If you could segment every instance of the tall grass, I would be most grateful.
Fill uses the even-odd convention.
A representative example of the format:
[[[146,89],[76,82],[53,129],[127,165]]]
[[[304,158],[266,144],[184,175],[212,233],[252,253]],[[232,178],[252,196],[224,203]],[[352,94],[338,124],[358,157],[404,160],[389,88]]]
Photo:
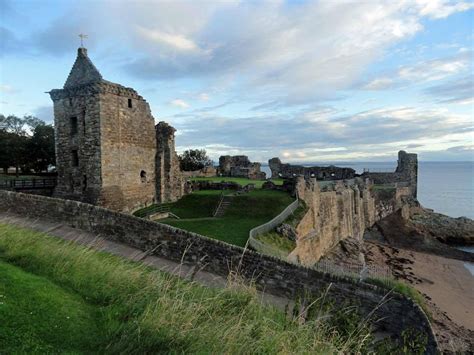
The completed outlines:
[[[233,281],[225,289],[210,289],[114,256],[53,238],[40,233],[7,225],[0,224],[0,260],[47,279],[61,287],[75,293],[101,313],[103,325],[100,344],[96,348],[97,352],[138,354],[147,353],[353,353],[363,351],[369,343],[368,329],[365,324],[360,327],[361,331],[347,331],[333,315],[331,309],[325,309],[324,316],[311,317],[302,323],[299,317],[289,317],[280,310],[264,305],[255,288]]]

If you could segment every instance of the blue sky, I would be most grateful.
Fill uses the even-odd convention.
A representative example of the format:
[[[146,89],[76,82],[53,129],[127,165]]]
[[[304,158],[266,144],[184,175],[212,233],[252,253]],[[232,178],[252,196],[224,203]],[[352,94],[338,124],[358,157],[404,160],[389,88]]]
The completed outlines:
[[[105,79],[135,88],[149,103],[156,121],[165,120],[177,128],[177,149],[205,148],[215,160],[222,154],[247,154],[254,161],[265,161],[276,155],[286,162],[346,161],[379,161],[394,160],[399,149],[419,153],[421,160],[473,160],[474,92],[473,43],[474,1],[415,0],[411,1],[270,1],[44,1],[0,0],[0,114],[32,114],[52,123],[52,103],[46,91],[62,87],[75,59],[79,33],[89,34],[86,43],[90,57]]]

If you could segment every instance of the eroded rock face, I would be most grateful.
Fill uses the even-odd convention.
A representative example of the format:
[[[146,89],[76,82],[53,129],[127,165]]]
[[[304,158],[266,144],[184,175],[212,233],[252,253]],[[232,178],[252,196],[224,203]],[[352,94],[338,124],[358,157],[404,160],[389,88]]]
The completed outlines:
[[[351,181],[338,181],[333,184],[321,189],[315,179],[306,179],[299,177],[296,186],[299,198],[305,202],[308,210],[296,227],[297,237],[297,245],[294,251],[289,256],[290,260],[299,262],[305,265],[312,265],[325,255],[341,241],[350,238],[362,241],[365,230],[373,226],[375,222],[398,211],[404,210],[404,206],[408,204],[411,197],[411,191],[405,187],[394,187],[387,190],[375,189],[370,180],[365,180],[358,178]]]
[[[428,209],[418,209],[412,213],[410,220],[411,225],[421,234],[433,237],[439,241],[447,244],[456,245],[474,245],[474,220],[464,217],[454,218],[434,212]]]

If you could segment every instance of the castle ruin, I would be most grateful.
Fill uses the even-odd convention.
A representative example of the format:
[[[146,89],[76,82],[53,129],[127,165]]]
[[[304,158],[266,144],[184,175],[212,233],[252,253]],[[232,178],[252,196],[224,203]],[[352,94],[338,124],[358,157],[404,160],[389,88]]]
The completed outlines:
[[[319,180],[334,180],[351,179],[355,177],[355,170],[351,168],[337,167],[332,165],[326,167],[320,166],[306,167],[299,165],[283,164],[279,158],[275,157],[268,161],[272,174],[272,178],[292,178],[298,176],[303,176],[306,178],[315,178]]]
[[[77,53],[77,57],[63,88],[51,90],[49,94],[54,104],[55,143],[58,178],[55,195],[59,197],[78,200],[120,211],[130,211],[157,202],[175,201],[183,195],[185,181],[181,174],[174,144],[174,128],[162,121],[156,125],[148,103],[134,89],[104,80],[88,56],[86,48],[80,47]]]
[[[260,172],[261,164],[256,162],[251,162],[247,156],[243,155],[239,155],[235,156],[226,155],[219,158],[219,172],[222,176],[237,177],[259,180],[265,179],[266,175],[265,172]]]

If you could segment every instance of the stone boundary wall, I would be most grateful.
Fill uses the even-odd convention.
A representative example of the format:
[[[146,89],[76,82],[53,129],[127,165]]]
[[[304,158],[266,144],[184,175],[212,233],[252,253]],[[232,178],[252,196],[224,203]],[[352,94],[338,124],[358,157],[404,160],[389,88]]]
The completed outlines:
[[[29,218],[47,219],[91,232],[113,241],[124,243],[144,251],[150,251],[154,255],[189,264],[216,274],[226,276],[232,271],[236,271],[247,280],[253,280],[258,288],[269,293],[293,299],[307,294],[317,296],[327,291],[327,296],[338,305],[343,306],[348,304],[355,305],[362,316],[372,316],[378,329],[387,331],[393,334],[400,334],[405,328],[419,331],[426,335],[428,340],[427,353],[434,354],[438,350],[437,342],[428,319],[420,307],[411,300],[395,292],[388,293],[385,289],[341,277],[337,277],[287,262],[169,226],[149,221],[81,202],[5,191],[0,191],[0,212],[11,213]]]

